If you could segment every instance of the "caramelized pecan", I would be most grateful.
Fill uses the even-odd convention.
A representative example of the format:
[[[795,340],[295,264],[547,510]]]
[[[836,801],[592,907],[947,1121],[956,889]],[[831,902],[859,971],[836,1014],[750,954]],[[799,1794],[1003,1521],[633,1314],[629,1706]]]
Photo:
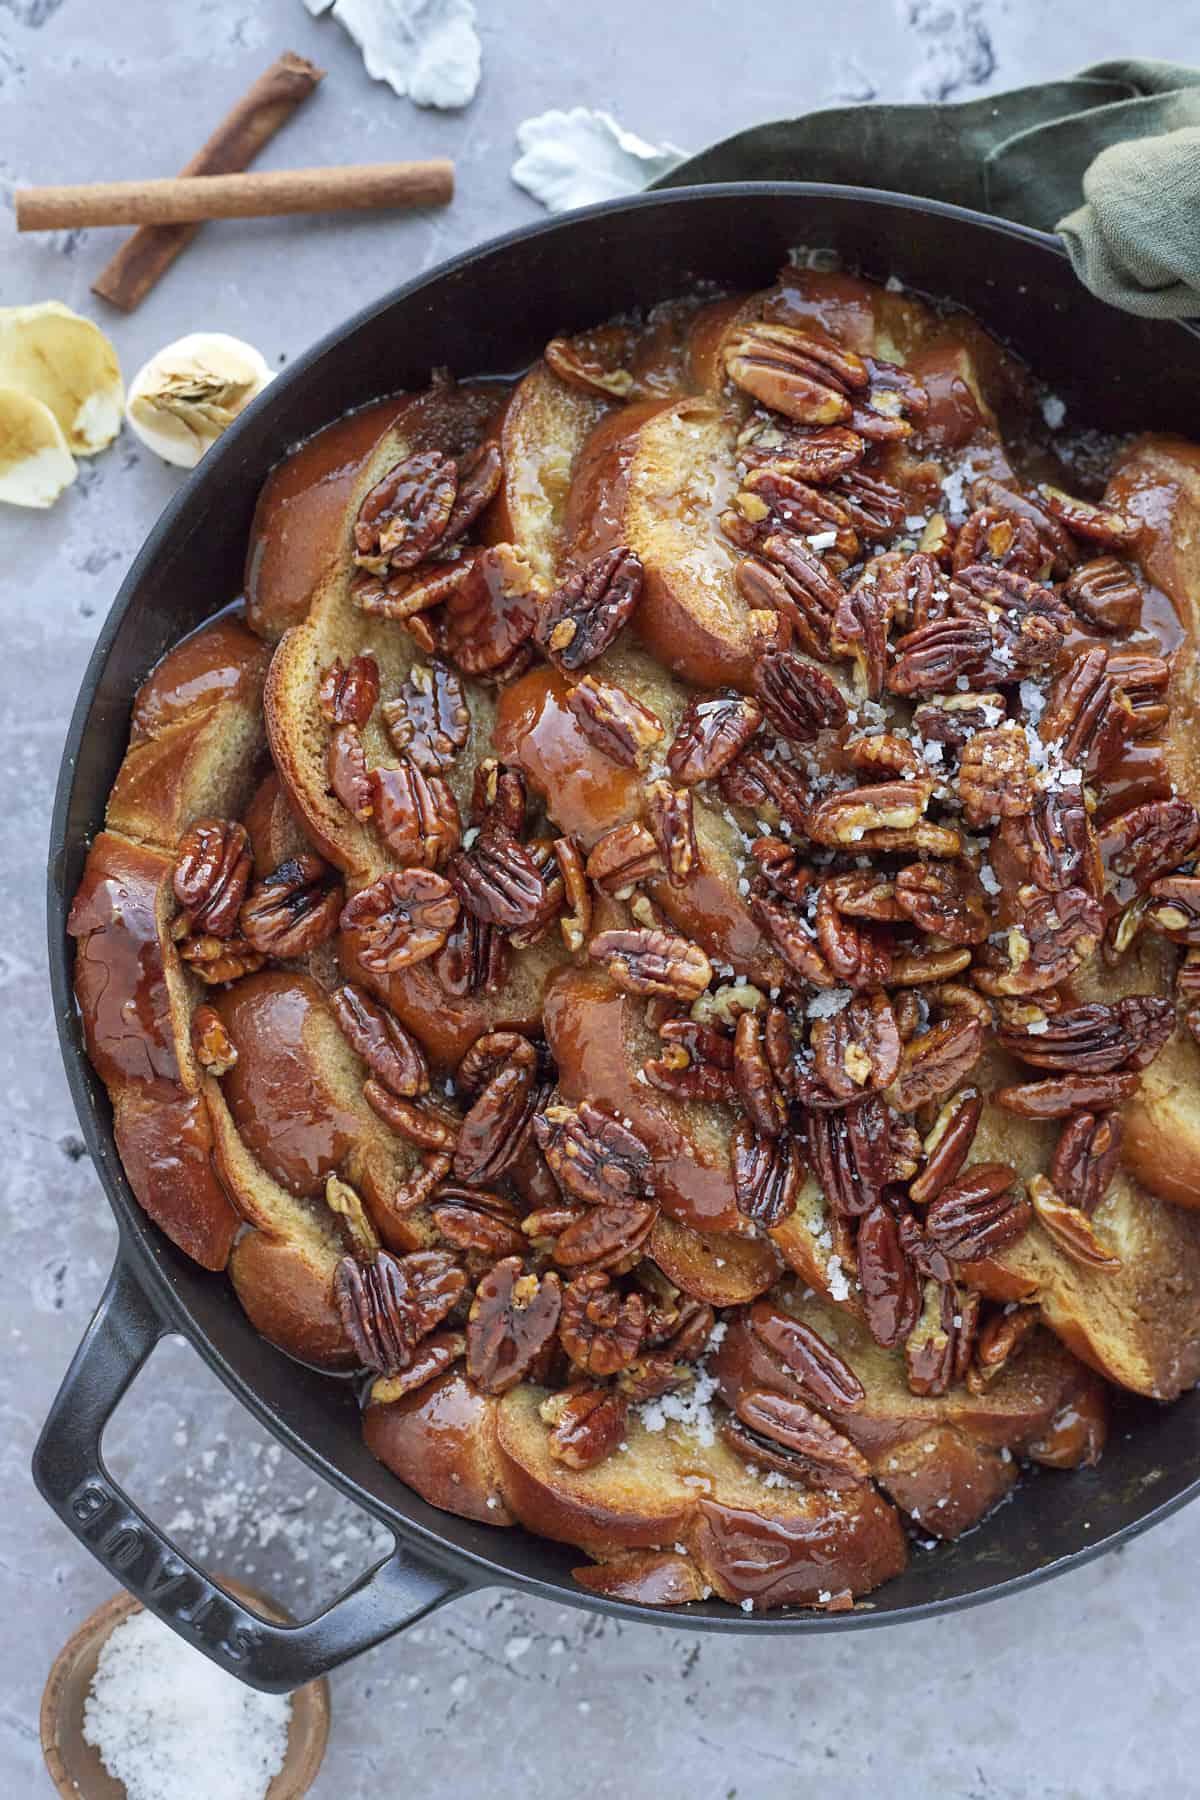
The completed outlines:
[[[527,1244],[513,1203],[497,1194],[464,1186],[442,1184],[430,1206],[430,1214],[439,1234],[460,1251],[474,1251],[492,1261],[511,1256],[520,1256]]]
[[[958,791],[967,822],[974,830],[1003,818],[1020,816],[1031,812],[1035,797],[1034,774],[1025,733],[1019,725],[1010,724],[976,733],[962,749],[958,782]]]
[[[833,680],[811,662],[794,653],[777,651],[762,657],[755,662],[752,672],[754,690],[769,721],[782,736],[796,742],[814,741],[824,729],[835,729],[845,723],[847,715],[846,700]]]
[[[836,1489],[863,1485],[869,1478],[869,1465],[860,1451],[822,1416],[800,1400],[772,1390],[749,1390],[739,1392],[735,1405],[736,1416],[752,1433],[779,1443],[802,1459],[806,1474],[814,1485]]]
[[[1189,945],[1200,944],[1200,876],[1174,875],[1155,879],[1149,887],[1150,902],[1144,915],[1146,922],[1175,942]]]
[[[483,923],[508,930],[519,930],[533,925],[543,918],[550,903],[546,881],[530,854],[504,825],[487,825],[470,848],[455,853],[448,866],[449,879],[464,908]]]
[[[202,1005],[195,1010],[191,1021],[190,1036],[196,1060],[209,1076],[219,1077],[230,1071],[237,1064],[238,1052],[220,1017],[211,1006]]]
[[[1118,1114],[1109,1113],[1098,1116],[1090,1112],[1079,1112],[1064,1122],[1050,1166],[1049,1179],[1056,1192],[1068,1203],[1090,1216],[1104,1198],[1119,1162],[1124,1133],[1123,1124]]]
[[[1048,511],[1075,536],[1098,543],[1111,550],[1127,550],[1136,545],[1142,530],[1141,520],[1069,495],[1057,488],[1043,483],[1038,486],[1038,495]]]
[[[394,1094],[372,1075],[363,1083],[363,1097],[371,1107],[397,1134],[426,1151],[445,1153],[453,1151],[460,1124],[459,1118],[425,1096],[415,1101]]]
[[[750,468],[770,464],[799,479],[819,485],[827,485],[856,465],[865,454],[866,444],[862,437],[845,427],[831,426],[808,431],[799,431],[781,427],[778,422],[759,417],[738,442],[739,458]]]
[[[928,743],[940,743],[960,751],[973,735],[1003,720],[1006,709],[1004,694],[998,692],[954,693],[934,696],[914,711],[913,722],[915,730]]]
[[[716,778],[739,756],[762,723],[763,713],[757,701],[745,696],[735,695],[706,699],[693,699],[686,707],[666,756],[667,766],[676,781],[689,785]]]
[[[971,1149],[983,1111],[983,1097],[977,1088],[965,1088],[944,1104],[922,1147],[923,1169],[909,1185],[909,1197],[920,1205],[936,1199],[959,1174]]]
[[[607,650],[634,611],[642,589],[643,571],[639,557],[627,547],[618,546],[601,553],[568,576],[541,606],[534,632],[535,641],[552,662],[570,673],[587,666]]]
[[[1072,1260],[1095,1270],[1114,1271],[1121,1267],[1121,1258],[1100,1237],[1087,1213],[1065,1201],[1044,1175],[1035,1175],[1030,1182],[1030,1194],[1037,1219],[1054,1243]]]
[[[768,1299],[754,1301],[749,1314],[751,1331],[779,1360],[816,1405],[843,1412],[859,1410],[865,1398],[865,1390],[852,1369],[815,1330]]]
[[[657,843],[648,828],[635,820],[614,827],[600,838],[591,851],[586,864],[587,875],[602,892],[620,898],[628,898],[637,884],[649,877],[663,873],[664,865]]]
[[[360,824],[371,818],[374,807],[374,792],[371,777],[367,767],[365,749],[358,728],[352,725],[338,725],[332,730],[327,751],[327,774],[329,790]]]
[[[1107,670],[1108,650],[1100,645],[1079,655],[1053,685],[1038,730],[1045,743],[1058,743],[1063,761],[1092,773],[1104,772],[1118,761],[1134,731],[1133,707]]]
[[[429,1074],[424,1055],[418,1043],[391,1012],[359,986],[346,983],[332,994],[330,1001],[332,1011],[347,1041],[367,1065],[373,1076],[395,1095],[411,1099],[429,1092]]]
[[[520,1381],[555,1334],[560,1314],[561,1292],[559,1277],[552,1271],[540,1277],[523,1271],[521,1260],[515,1256],[501,1260],[478,1284],[469,1312],[467,1328],[467,1370],[469,1378],[486,1393],[503,1394]]]
[[[896,1075],[903,1051],[894,1013],[887,994],[856,995],[841,1011],[813,1023],[810,1040],[816,1075],[835,1100],[850,1100],[866,1092],[886,1088]]]
[[[895,693],[922,698],[954,689],[961,679],[974,688],[986,686],[990,683],[991,630],[986,620],[971,618],[945,618],[920,626],[900,638],[895,645],[896,660],[887,677],[888,688]]]
[[[956,574],[969,564],[990,563],[1012,569],[1027,577],[1036,578],[1048,571],[1050,558],[1032,521],[1020,518],[1006,508],[986,506],[971,513],[961,527],[954,545],[952,566]]]
[[[971,866],[964,861],[911,864],[895,876],[894,895],[898,910],[920,928],[954,945],[973,945],[985,941],[989,928],[987,902],[982,885]]]
[[[244,938],[256,951],[283,959],[301,956],[328,940],[337,931],[342,900],[342,887],[333,871],[315,853],[306,852],[285,861],[249,891],[238,916]]]
[[[777,1082],[764,1048],[762,1027],[757,1015],[747,1012],[738,1019],[735,1034],[733,1064],[734,1085],[751,1122],[759,1134],[768,1138],[779,1137],[787,1124],[787,1109],[785,1097]]]
[[[560,1187],[568,1196],[594,1208],[631,1208],[641,1199],[650,1171],[650,1154],[633,1131],[585,1100],[577,1108],[556,1104],[534,1117],[534,1129],[539,1145]]]
[[[360,506],[354,530],[357,563],[377,573],[410,569],[423,560],[441,541],[451,516],[458,487],[457,465],[439,450],[417,451],[397,464],[371,488]]]
[[[574,955],[583,949],[591,929],[593,914],[593,903],[582,854],[575,840],[560,836],[554,843],[554,854],[564,888],[564,909],[558,922],[566,949]]]
[[[460,675],[446,663],[436,659],[430,663],[414,663],[397,697],[383,705],[382,714],[389,738],[397,752],[406,755],[425,775],[436,775],[445,770],[468,741],[471,717]]]
[[[886,1205],[877,1202],[861,1218],[856,1243],[859,1279],[866,1321],[875,1341],[885,1348],[894,1348],[908,1336],[920,1312],[921,1294],[913,1269],[902,1247],[894,1214]]]
[[[782,1223],[794,1210],[803,1176],[803,1167],[797,1143],[790,1132],[781,1132],[772,1137],[761,1135],[749,1120],[742,1120],[734,1132],[732,1158],[735,1199],[738,1210],[744,1217],[768,1230]]]
[[[983,1053],[984,1033],[978,1018],[965,1014],[938,1022],[924,1035],[912,1037],[903,1047],[898,1070],[890,1092],[894,1104],[902,1111],[912,1111],[952,1091],[969,1075]]]
[[[997,967],[981,966],[975,970],[974,980],[985,993],[995,995],[1024,995],[1055,987],[1078,969],[1097,948],[1103,929],[1103,913],[1094,898],[1080,888],[1068,887],[1057,893],[1037,894],[1023,906],[1020,923],[1009,928],[1008,955]]]
[[[567,694],[566,704],[589,742],[606,755],[626,767],[642,770],[647,766],[652,751],[665,735],[661,721],[622,687],[586,674]]]
[[[712,966],[702,950],[687,940],[665,931],[633,928],[602,931],[589,942],[588,953],[592,960],[604,964],[613,983],[624,991],[635,994],[671,996],[691,1002],[708,986],[712,976]]]
[[[995,1162],[971,1164],[955,1181],[941,1191],[929,1206],[925,1222],[926,1235],[946,1257],[956,1262],[977,1260],[994,1254],[1020,1236],[1032,1218],[1031,1206],[1015,1184],[1017,1172],[1009,1165]]]
[[[665,865],[670,885],[682,885],[699,865],[699,853],[695,833],[692,791],[685,787],[675,787],[663,779],[648,784],[646,791],[647,814],[654,839]]]
[[[656,1207],[645,1203],[619,1207],[603,1205],[588,1208],[560,1231],[553,1248],[553,1259],[564,1268],[589,1267],[593,1269],[627,1270],[637,1263],[655,1219]]]
[[[884,479],[856,469],[841,475],[834,483],[834,490],[857,532],[869,542],[887,542],[897,534],[904,522],[908,509],[907,502],[898,489]]]
[[[251,874],[252,862],[247,831],[241,824],[223,818],[207,817],[193,821],[180,839],[173,879],[173,891],[183,914],[182,924],[187,932],[219,938],[231,938],[237,928],[239,913]]]
[[[582,1471],[596,1466],[614,1452],[624,1439],[629,1401],[624,1395],[607,1388],[572,1388],[550,1397],[542,1406],[542,1418],[552,1426],[548,1443],[550,1456],[572,1471]]]
[[[766,406],[802,424],[821,426],[849,421],[852,412],[848,393],[867,389],[869,379],[866,364],[857,356],[813,335],[787,326],[757,322],[741,327],[732,334],[724,357],[726,371],[734,383]]]
[[[951,1284],[927,1281],[921,1315],[905,1343],[904,1351],[909,1388],[917,1396],[941,1396],[955,1383],[963,1379],[970,1365],[980,1307],[979,1295],[971,1290],[960,1295]]]
[[[373,815],[381,836],[392,854],[405,866],[420,864],[433,869],[458,847],[461,836],[461,821],[456,800],[448,784],[438,775],[426,775],[405,755],[396,768],[374,768],[369,776]]]
[[[1124,1068],[1142,1069],[1149,1065],[1170,1036],[1175,1024],[1174,1006],[1169,999],[1149,995],[1129,996],[1112,1003],[1092,1003],[999,1029],[998,1040],[1003,1048],[1034,1067],[1077,1074],[1109,1073]]]
[[[882,830],[906,830],[917,825],[922,818],[932,793],[932,782],[896,781],[869,785],[830,795],[810,811],[808,822],[808,834],[815,842],[833,847],[853,846],[863,840],[867,833]]]
[[[742,559],[735,570],[735,579],[741,595],[754,613],[772,610],[790,627],[801,647],[810,655],[827,661],[831,650],[830,640],[831,624],[844,592],[840,581],[826,567],[819,555],[798,539],[782,534],[771,534],[758,545],[758,554]]]
[[[770,462],[751,470],[745,477],[743,488],[735,497],[733,508],[722,514],[720,522],[725,535],[742,548],[754,550],[768,536],[781,533],[824,538],[844,561],[853,561],[859,553],[859,539],[852,528],[848,511],[831,496]]]
[[[461,585],[473,568],[478,551],[457,547],[448,551],[439,551],[439,560],[391,574],[373,574],[361,569],[352,582],[350,596],[355,606],[369,616],[384,618],[402,624],[427,655],[433,652],[440,636],[436,623],[422,616],[441,604]]]
[[[444,990],[457,997],[468,997],[477,993],[494,994],[502,989],[507,978],[509,958],[507,941],[495,927],[483,923],[471,913],[461,909],[441,949],[436,953],[432,965],[434,974]]]
[[[570,385],[605,399],[627,399],[633,386],[633,376],[623,368],[607,368],[596,356],[587,354],[579,341],[556,336],[546,344],[543,354],[545,362],[558,377]]]
[[[262,953],[253,949],[243,937],[219,938],[210,934],[182,938],[177,947],[179,956],[189,967],[194,975],[208,985],[224,984],[258,970],[266,959]]]
[[[405,1370],[378,1377],[371,1385],[369,1397],[372,1404],[389,1404],[426,1385],[445,1372],[464,1354],[466,1337],[460,1332],[448,1330],[426,1337],[417,1348],[409,1365]]]
[[[318,689],[318,702],[323,718],[331,725],[352,725],[360,729],[366,725],[379,699],[380,679],[378,664],[372,655],[355,655],[346,667],[338,657],[324,673]]]
[[[418,1343],[434,1329],[455,1305],[467,1282],[464,1273],[449,1254],[439,1251],[420,1251],[398,1258],[381,1249],[371,1263],[362,1264],[352,1257],[343,1257],[334,1274],[334,1298],[344,1327],[362,1366],[387,1375],[408,1367]]]
[[[1107,555],[1079,564],[1069,575],[1062,590],[1064,599],[1092,631],[1125,635],[1135,630],[1140,617],[1142,599],[1141,590],[1130,567],[1115,556]]]
[[[1143,803],[1109,821],[1104,830],[1103,849],[1110,869],[1140,891],[1190,858],[1200,844],[1200,815],[1190,801],[1175,795],[1170,798]]]
[[[1025,1118],[1045,1119],[1064,1118],[1079,1109],[1098,1111],[1122,1104],[1136,1092],[1140,1082],[1139,1073],[1083,1074],[1069,1074],[1038,1082],[1002,1087],[994,1097],[998,1105]]]
[[[804,831],[807,824],[807,795],[794,770],[761,756],[754,750],[746,750],[719,777],[719,791],[728,803],[747,808],[758,819]]]
[[[807,1144],[814,1173],[829,1206],[842,1218],[853,1218],[869,1211],[879,1202],[883,1188],[893,1177],[891,1135],[893,1118],[879,1096],[871,1096],[840,1111],[810,1111],[806,1121]]]
[[[357,956],[365,967],[375,973],[390,973],[432,956],[442,948],[459,914],[459,903],[447,880],[431,870],[414,868],[385,874],[353,896],[340,913],[340,928],[361,933]]]
[[[1021,1344],[1036,1328],[1040,1320],[1040,1310],[1034,1306],[1015,1308],[994,1314],[979,1330],[974,1349],[978,1381],[973,1381],[970,1372],[967,1379],[972,1391],[980,1391],[1008,1364]]]
[[[508,663],[532,635],[538,616],[539,598],[533,569],[524,553],[508,543],[493,544],[477,553],[467,574],[445,601],[443,614],[446,650],[461,669],[475,675],[494,673]]]
[[[572,1362],[586,1372],[602,1378],[621,1372],[637,1358],[646,1328],[646,1304],[643,1295],[635,1290],[622,1296],[605,1272],[588,1271],[574,1278],[564,1289],[559,1330],[560,1340]]]
[[[1028,816],[1000,823],[1000,838],[1038,889],[1047,894],[1058,894],[1070,888],[1084,888],[1099,896],[1104,882],[1099,850],[1081,785],[1064,789],[1052,789],[1039,793]]]
[[[454,1152],[453,1172],[458,1180],[471,1184],[492,1182],[504,1174],[520,1152],[539,1098],[535,1065],[514,1059],[498,1070],[476,1096],[462,1122]]]

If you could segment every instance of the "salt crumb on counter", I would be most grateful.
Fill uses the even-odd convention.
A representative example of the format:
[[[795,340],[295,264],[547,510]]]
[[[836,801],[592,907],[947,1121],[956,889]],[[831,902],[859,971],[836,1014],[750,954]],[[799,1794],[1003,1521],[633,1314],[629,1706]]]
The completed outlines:
[[[83,1739],[97,1751],[109,1775],[123,1784],[130,1800],[261,1800],[284,1764],[292,1703],[288,1695],[266,1695],[246,1686],[216,1666],[148,1612],[139,1609],[117,1625],[101,1649],[95,1675],[84,1705]]]

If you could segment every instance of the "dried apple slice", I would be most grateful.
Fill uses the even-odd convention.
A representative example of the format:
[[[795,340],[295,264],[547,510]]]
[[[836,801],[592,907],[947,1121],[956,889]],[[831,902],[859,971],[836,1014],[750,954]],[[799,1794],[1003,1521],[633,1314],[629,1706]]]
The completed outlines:
[[[59,423],[46,403],[15,387],[0,387],[0,501],[15,505],[47,509],[76,478],[77,468]]]
[[[67,448],[76,455],[97,453],[111,443],[120,431],[124,394],[115,347],[98,327],[59,302],[47,301],[28,306],[0,309],[0,385],[17,388],[46,405],[60,424]]]

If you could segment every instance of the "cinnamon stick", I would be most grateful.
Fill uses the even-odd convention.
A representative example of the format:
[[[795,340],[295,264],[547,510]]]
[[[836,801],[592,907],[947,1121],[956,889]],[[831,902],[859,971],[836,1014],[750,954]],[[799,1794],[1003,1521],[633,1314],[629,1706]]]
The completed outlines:
[[[105,225],[164,224],[342,210],[368,210],[447,203],[453,196],[453,163],[441,159],[418,163],[370,164],[79,185],[18,190],[14,193],[17,227],[20,232]]]
[[[322,80],[325,72],[304,57],[287,50],[251,85],[181,172],[186,178],[244,171]],[[198,223],[142,226],[121,246],[92,284],[92,291],[124,312],[134,311],[200,229]]]

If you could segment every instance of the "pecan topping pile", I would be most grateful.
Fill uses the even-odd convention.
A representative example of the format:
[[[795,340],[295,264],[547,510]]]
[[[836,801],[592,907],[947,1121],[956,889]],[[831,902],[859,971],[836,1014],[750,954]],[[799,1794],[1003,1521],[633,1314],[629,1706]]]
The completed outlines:
[[[795,1489],[854,1508],[885,1495],[931,1531],[909,1441],[923,1427],[978,1433],[992,1471],[966,1528],[1004,1489],[1011,1452],[1080,1461],[1095,1446],[1065,1399],[1016,1435],[999,1399],[1054,1354],[1104,1364],[1070,1308],[1129,1309],[1150,1098],[1158,1073],[1200,1036],[1200,812],[1173,781],[1177,642],[1141,557],[1144,513],[1104,495],[1030,431],[1012,444],[939,338],[900,364],[887,330],[835,305],[790,309],[766,297],[551,341],[530,392],[553,394],[544,467],[504,413],[465,451],[430,447],[430,428],[359,484],[338,631],[308,674],[301,777],[270,742],[305,847],[264,863],[254,818],[196,817],[176,846],[171,939],[203,1002],[190,1011],[189,1062],[236,1119],[260,1080],[236,1002],[259,982],[306,981],[330,1034],[311,1055],[329,1074],[329,1156],[297,1197],[337,1249],[306,1295],[341,1360],[365,1370],[368,1416],[381,1437],[476,1408],[492,1433],[530,1401],[544,1480],[620,1485],[646,1437],[700,1444],[768,1513]],[[713,442],[713,464],[690,470],[691,446]],[[315,1079],[303,1137],[327,1102]]]

